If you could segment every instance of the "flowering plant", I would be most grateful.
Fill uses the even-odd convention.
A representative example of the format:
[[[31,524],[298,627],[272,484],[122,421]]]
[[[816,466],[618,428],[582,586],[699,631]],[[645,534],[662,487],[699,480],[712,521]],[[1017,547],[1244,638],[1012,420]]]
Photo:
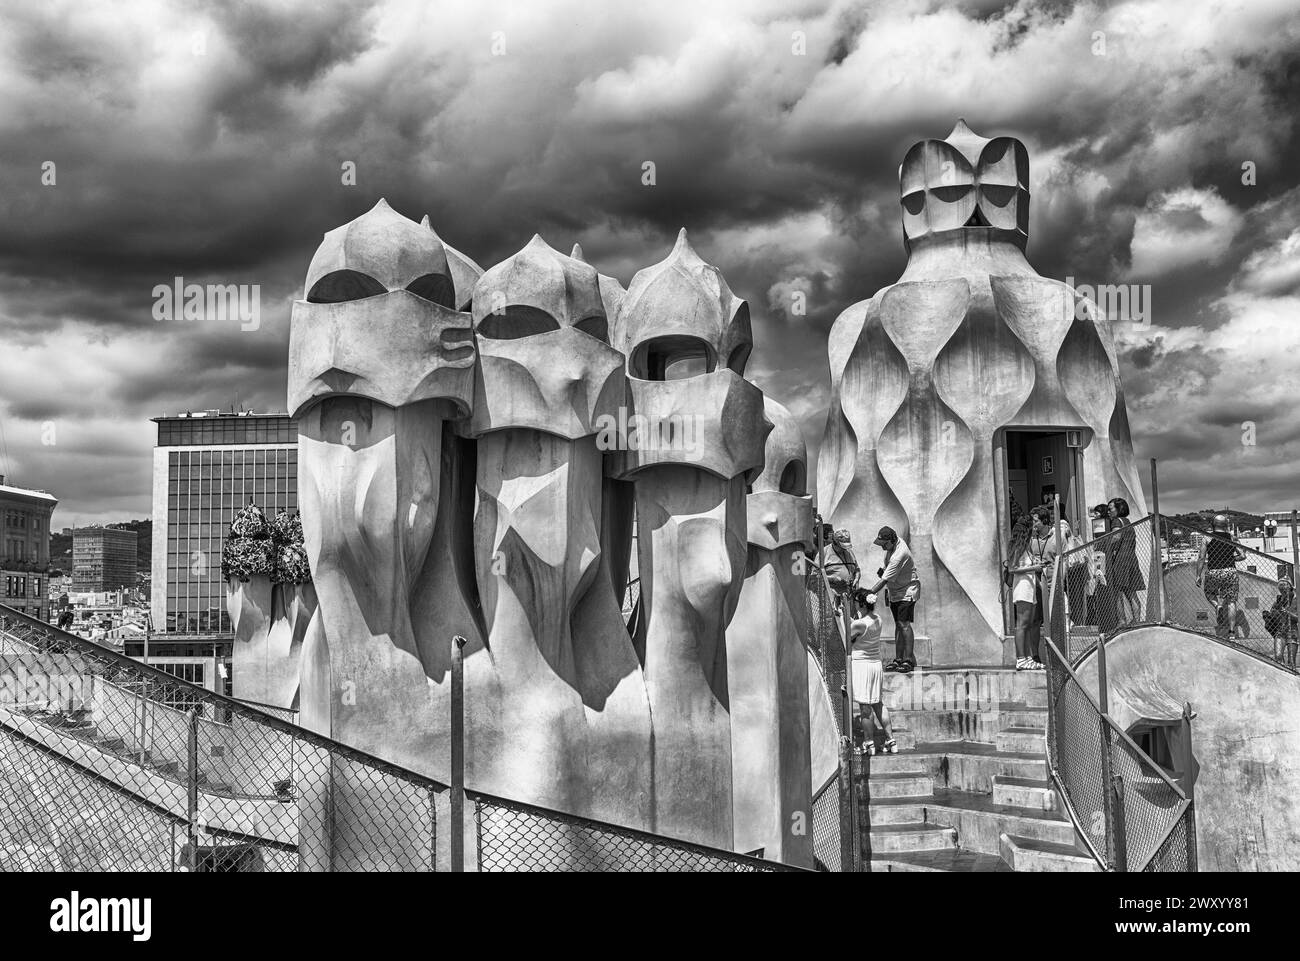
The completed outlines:
[[[251,502],[234,517],[222,550],[222,575],[226,580],[237,579],[243,582],[260,575],[269,576],[273,584],[300,584],[310,582],[311,574],[304,546],[301,518],[282,511],[269,523],[261,510]]]

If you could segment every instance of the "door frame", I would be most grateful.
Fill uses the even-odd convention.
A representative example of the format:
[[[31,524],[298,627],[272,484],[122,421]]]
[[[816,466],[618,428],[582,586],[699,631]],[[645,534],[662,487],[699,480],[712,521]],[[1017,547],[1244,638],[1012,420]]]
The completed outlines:
[[[1077,518],[1068,516],[1068,501],[1062,501],[1062,517],[1070,522],[1073,530],[1077,533],[1081,530],[1082,517],[1086,517],[1089,505],[1086,504],[1084,462],[1083,452],[1092,442],[1094,434],[1091,429],[1079,426],[1027,425],[1006,425],[994,431],[992,439],[994,459],[994,488],[996,504],[997,546],[999,584],[1001,586],[1004,635],[1011,635],[1014,630],[1014,613],[1010,592],[1001,581],[1002,566],[1008,562],[1007,545],[1010,532],[1008,502],[1009,489],[1006,444],[1006,435],[1011,432],[1049,434],[1079,431],[1081,435],[1081,446],[1069,449],[1071,475],[1070,488],[1066,493],[1074,492]]]

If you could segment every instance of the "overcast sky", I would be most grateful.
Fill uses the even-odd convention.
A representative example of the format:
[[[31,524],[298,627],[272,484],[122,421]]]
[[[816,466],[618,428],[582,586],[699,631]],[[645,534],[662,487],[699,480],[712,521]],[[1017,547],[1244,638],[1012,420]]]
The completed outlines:
[[[797,413],[815,451],[828,405],[826,334],[838,311],[896,280],[903,266],[896,169],[910,143],[947,134],[959,116],[984,136],[1014,134],[1029,147],[1032,185],[1029,258],[1042,275],[1079,282],[1151,285],[1151,322],[1116,324],[1138,457],[1160,457],[1162,508],[1282,509],[1300,504],[1300,134],[1300,3],[1271,0],[1106,4],[656,0],[655,4],[515,0],[199,4],[0,1],[0,474],[58,495],[57,527],[149,516],[153,415],[241,404],[283,411],[289,311],[322,233],[365,212],[380,196],[415,220],[427,212],[440,236],[487,267],[519,250],[536,231],[559,250],[580,241],[589,260],[622,281],[666,255],[680,226],[754,311],[753,380]],[[178,275],[190,283],[260,284],[262,324],[252,332],[234,320],[154,321],[152,289]],[[793,290],[807,292],[807,315],[789,314]],[[356,186],[343,185],[342,164],[356,163]],[[656,185],[642,185],[644,162],[656,164]],[[1256,184],[1242,184],[1244,163],[1254,164]]]

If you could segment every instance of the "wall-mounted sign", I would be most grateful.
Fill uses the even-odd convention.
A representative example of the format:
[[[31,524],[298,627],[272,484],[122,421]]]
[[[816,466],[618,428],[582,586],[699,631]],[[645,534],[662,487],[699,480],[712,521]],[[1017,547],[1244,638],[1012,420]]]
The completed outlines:
[[[1070,430],[1066,432],[1066,445],[1070,448],[1078,448],[1082,447],[1082,432],[1078,430]]]
[[[1041,474],[1046,475],[1052,475],[1054,472],[1054,460],[1053,456],[1046,456],[1042,458],[1041,467]]]

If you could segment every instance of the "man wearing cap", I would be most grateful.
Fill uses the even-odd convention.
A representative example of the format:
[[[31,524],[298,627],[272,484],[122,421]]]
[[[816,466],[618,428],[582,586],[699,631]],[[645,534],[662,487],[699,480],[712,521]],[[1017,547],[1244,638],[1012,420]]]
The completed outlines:
[[[919,595],[920,582],[910,548],[890,526],[881,527],[874,543],[885,549],[884,564],[878,571],[879,581],[869,591],[876,594],[885,588],[887,602],[895,622],[895,657],[885,669],[907,673],[915,668],[913,620],[915,605]]]

